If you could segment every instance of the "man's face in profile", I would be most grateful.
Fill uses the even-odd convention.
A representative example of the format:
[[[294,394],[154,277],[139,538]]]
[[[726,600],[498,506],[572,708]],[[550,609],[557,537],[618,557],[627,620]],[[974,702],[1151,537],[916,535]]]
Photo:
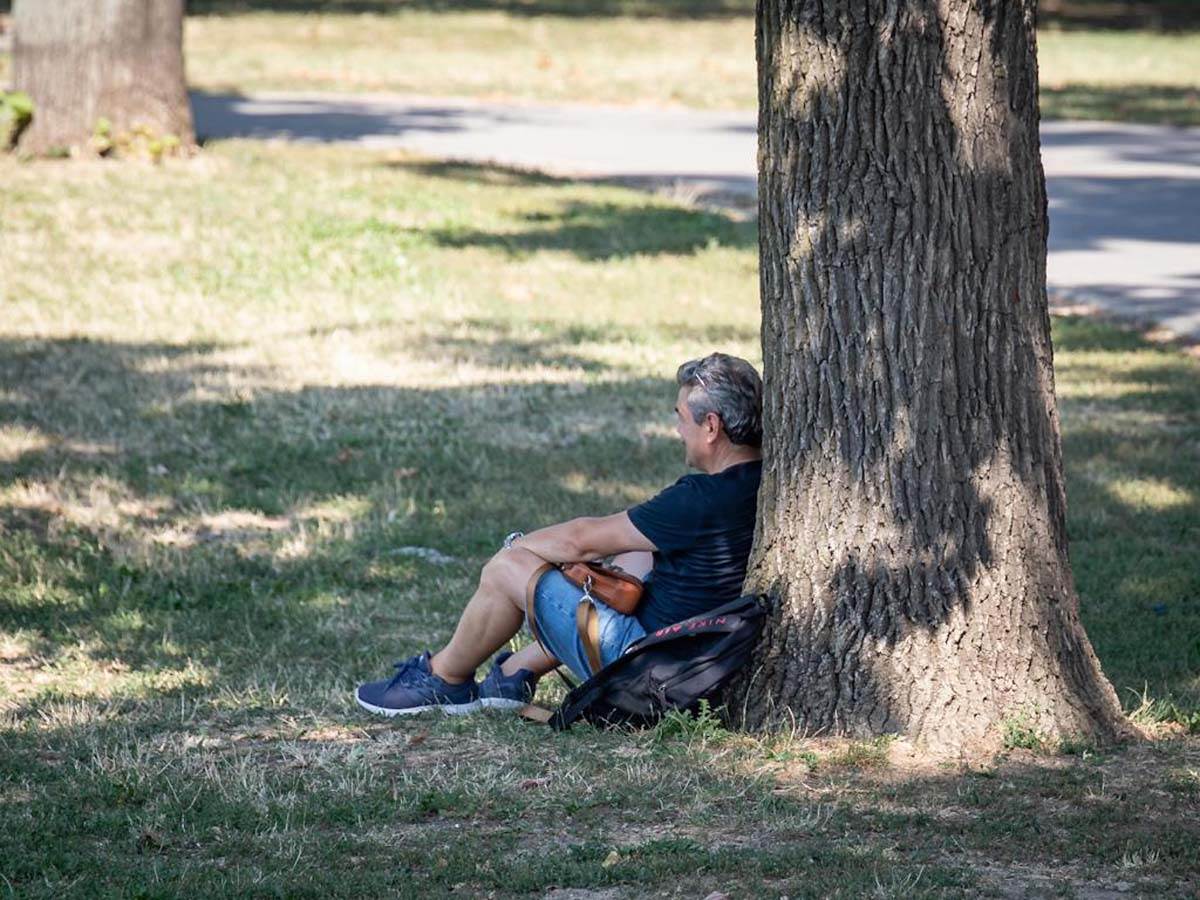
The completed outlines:
[[[695,386],[684,386],[679,389],[675,404],[676,430],[683,442],[685,450],[685,466],[696,468],[700,468],[699,463],[707,446],[706,438],[707,430],[707,417],[697,424],[686,402],[691,393],[700,389]]]

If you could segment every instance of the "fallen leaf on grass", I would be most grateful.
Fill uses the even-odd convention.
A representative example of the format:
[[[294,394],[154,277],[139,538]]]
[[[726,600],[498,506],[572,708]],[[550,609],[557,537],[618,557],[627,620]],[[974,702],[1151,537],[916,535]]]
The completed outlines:
[[[620,862],[621,860],[620,854],[615,850],[610,852],[602,863],[602,868],[608,869]]]
[[[407,745],[411,747],[413,746],[417,746],[425,742],[429,736],[429,731],[421,732],[412,736],[408,740]]]
[[[546,777],[540,778],[531,778],[523,780],[518,786],[522,789],[531,789],[539,787],[549,783],[550,778]]]

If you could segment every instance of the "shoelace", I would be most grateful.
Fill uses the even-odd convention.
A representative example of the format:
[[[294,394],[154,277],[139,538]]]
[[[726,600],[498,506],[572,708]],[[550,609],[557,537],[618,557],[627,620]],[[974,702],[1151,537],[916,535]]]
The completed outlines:
[[[415,671],[422,675],[424,674],[419,665],[420,657],[396,662],[392,666],[397,670],[388,683],[388,690],[400,683],[410,672]]]

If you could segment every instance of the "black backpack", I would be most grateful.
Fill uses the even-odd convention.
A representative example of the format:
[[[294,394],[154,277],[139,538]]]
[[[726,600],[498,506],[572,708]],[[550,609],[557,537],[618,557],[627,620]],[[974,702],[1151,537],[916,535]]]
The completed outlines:
[[[703,700],[711,700],[746,664],[759,639],[766,613],[761,596],[745,596],[703,614],[653,632],[633,643],[620,657],[571,690],[548,722],[556,730],[564,730],[580,719],[599,725],[651,725],[669,710],[695,711]]]

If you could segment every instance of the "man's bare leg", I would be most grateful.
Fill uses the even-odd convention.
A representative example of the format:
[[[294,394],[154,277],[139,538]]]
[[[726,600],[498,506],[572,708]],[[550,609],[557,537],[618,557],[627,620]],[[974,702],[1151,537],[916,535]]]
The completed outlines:
[[[451,683],[461,683],[473,677],[477,668],[521,629],[525,616],[525,595],[529,579],[544,560],[518,546],[496,554],[482,569],[479,586],[465,608],[451,641],[431,659],[431,668],[436,675]],[[505,661],[501,672],[511,676],[519,669],[525,669],[539,676],[553,670],[559,663],[536,643],[523,648]],[[634,576],[643,577],[652,567],[652,554],[637,551],[618,555],[613,561]]]
[[[501,667],[502,673],[506,676],[511,676],[521,669],[527,670],[539,677],[551,671],[559,665],[559,661],[544,651],[538,643],[534,642],[523,647],[505,660]]]
[[[545,561],[519,546],[498,552],[481,571],[479,586],[464,610],[450,642],[431,658],[430,665],[434,674],[450,683],[462,683],[473,677],[478,666],[514,636],[521,629],[525,615],[525,592],[530,577]],[[542,671],[553,669],[552,665]]]

